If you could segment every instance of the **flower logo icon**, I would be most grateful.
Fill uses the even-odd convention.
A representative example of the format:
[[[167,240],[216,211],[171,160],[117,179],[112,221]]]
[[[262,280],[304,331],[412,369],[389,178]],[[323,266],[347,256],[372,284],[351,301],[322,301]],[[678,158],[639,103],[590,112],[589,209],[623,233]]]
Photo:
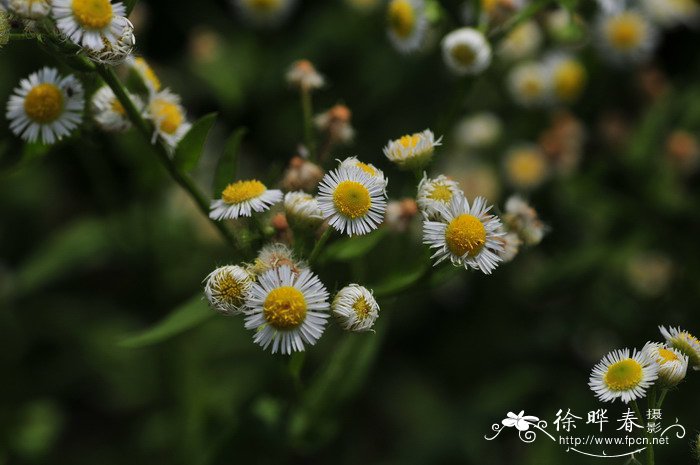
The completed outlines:
[[[504,427],[514,427],[522,432],[528,431],[531,425],[536,425],[540,418],[533,416],[528,416],[524,415],[524,411],[520,411],[517,415],[512,412],[508,412],[507,417],[501,421]]]

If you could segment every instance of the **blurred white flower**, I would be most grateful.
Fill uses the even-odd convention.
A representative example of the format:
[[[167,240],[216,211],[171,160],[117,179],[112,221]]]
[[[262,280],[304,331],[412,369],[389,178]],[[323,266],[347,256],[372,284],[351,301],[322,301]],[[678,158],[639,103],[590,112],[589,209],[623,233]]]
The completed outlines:
[[[482,33],[475,29],[469,28],[461,28],[451,32],[444,37],[442,41],[442,51],[443,59],[448,68],[455,74],[459,76],[479,74],[487,68],[491,62],[491,47]]]

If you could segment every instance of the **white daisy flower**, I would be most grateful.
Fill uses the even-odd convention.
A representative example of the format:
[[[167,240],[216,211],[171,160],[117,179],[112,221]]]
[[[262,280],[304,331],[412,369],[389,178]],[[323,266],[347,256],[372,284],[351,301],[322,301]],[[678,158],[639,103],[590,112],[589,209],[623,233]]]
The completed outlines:
[[[308,267],[307,263],[296,259],[292,250],[287,245],[280,243],[272,243],[264,246],[259,252],[252,265],[248,266],[248,271],[255,276],[261,275],[270,270],[284,266],[289,267],[293,273],[297,274]]]
[[[509,149],[504,159],[504,166],[506,178],[513,187],[520,190],[532,190],[540,186],[547,178],[550,172],[550,167],[546,156],[539,147],[533,144],[521,144]]]
[[[293,63],[288,70],[285,77],[288,83],[289,84],[303,91],[309,91],[322,88],[325,84],[324,77],[320,74],[309,60],[298,60]]]
[[[32,20],[37,20],[48,16],[51,11],[51,0],[10,0],[6,3],[9,10],[21,17]]]
[[[459,76],[472,75],[478,74],[485,70],[491,63],[491,47],[482,33],[475,29],[464,27],[451,32],[444,37],[442,41],[442,51],[443,59],[448,68],[454,73]]]
[[[145,59],[141,57],[132,57],[127,60],[127,62],[131,70],[137,74],[150,93],[158,93],[162,88],[160,80],[154,71]]]
[[[455,125],[454,134],[454,138],[459,145],[466,148],[481,149],[489,147],[496,143],[501,136],[502,132],[502,124],[500,119],[493,113],[483,112],[463,119]]]
[[[658,30],[640,11],[629,9],[600,15],[596,22],[597,45],[609,61],[622,64],[632,62],[636,63],[645,61],[652,55],[658,42]]]
[[[204,292],[211,307],[216,311],[225,315],[235,315],[243,313],[245,306],[245,298],[253,283],[253,280],[247,270],[240,266],[229,266],[218,267],[205,278],[205,285]]]
[[[659,328],[667,343],[671,347],[683,353],[688,357],[690,366],[696,371],[700,371],[700,340],[688,332],[679,328],[669,327],[668,329],[661,325]]]
[[[15,89],[8,102],[6,116],[10,122],[10,128],[14,134],[29,142],[35,142],[39,140],[45,144],[52,144],[68,135],[81,124],[84,104],[84,94],[82,84],[72,75],[61,77],[56,69],[46,67],[20,81],[20,86]]]
[[[94,62],[111,66],[117,66],[127,61],[134,49],[136,41],[134,33],[134,25],[127,19],[122,17],[118,19],[123,23],[123,28],[122,35],[114,42],[104,41],[105,47],[100,50],[95,50],[87,48],[85,50],[87,57]]]
[[[692,0],[641,0],[641,7],[652,21],[662,27],[668,28],[680,25],[685,25],[696,26],[700,17],[700,4]]]
[[[518,61],[534,55],[539,49],[543,41],[543,35],[536,21],[529,20],[513,28],[499,44],[497,54],[504,59],[508,61]]]
[[[131,128],[132,124],[124,108],[110,87],[105,85],[95,92],[91,100],[91,107],[94,120],[101,129],[106,132],[124,132]],[[143,103],[139,97],[129,94],[132,101],[140,111],[143,107]]]
[[[290,14],[296,2],[295,0],[233,0],[233,4],[245,19],[258,26],[276,26],[283,22]]]
[[[124,29],[129,26],[125,20],[126,8],[122,3],[111,3],[111,0],[52,0],[54,17],[58,28],[63,34],[76,44],[89,49],[99,51],[105,48],[106,44],[117,45],[124,33]]]
[[[371,176],[361,169],[341,167],[326,174],[319,185],[318,201],[323,216],[333,228],[349,236],[366,234],[376,229],[382,223],[387,202],[384,183],[380,178]]]
[[[515,195],[510,197],[506,202],[505,207],[505,213],[503,217],[505,223],[508,227],[509,231],[517,233],[526,245],[533,246],[539,244],[547,231],[547,227],[539,218],[537,211],[519,196]]]
[[[314,345],[323,333],[329,316],[328,292],[318,278],[309,270],[304,270],[297,274],[293,273],[289,267],[284,266],[265,272],[251,288],[246,297],[246,310],[245,328],[255,331],[254,342],[266,349],[272,344],[272,353],[290,354],[296,351],[305,351],[305,345]]]
[[[425,173],[418,186],[417,196],[416,200],[420,210],[427,218],[435,219],[439,216],[443,209],[449,206],[455,197],[463,197],[464,195],[457,182],[448,178],[444,175],[440,175],[435,178],[429,178]]]
[[[423,0],[390,0],[387,11],[388,27],[388,35],[390,40],[397,50],[405,54],[417,51],[423,45],[428,27],[428,23],[425,13],[425,5]]]
[[[358,168],[362,170],[371,176],[380,180],[384,183],[386,189],[388,184],[388,180],[385,176],[382,170],[378,169],[377,167],[370,163],[365,163],[358,160],[358,158],[353,156],[354,157],[349,157],[341,161],[338,159],[340,168]]]
[[[159,137],[170,151],[174,150],[191,128],[191,124],[187,121],[185,109],[181,105],[179,96],[173,93],[169,89],[165,89],[157,93],[151,95],[147,108],[147,116],[154,124],[153,144]]]
[[[486,205],[486,200],[482,197],[477,197],[471,206],[466,198],[459,196],[454,196],[449,206],[443,209],[441,218],[437,221],[424,220],[423,229],[423,243],[436,250],[431,258],[437,258],[436,265],[448,259],[456,266],[462,266],[466,269],[471,268],[481,271],[486,274],[491,274],[501,260],[498,254],[503,251],[503,245],[499,238],[505,234],[499,231],[501,224],[500,220],[494,215],[488,214],[491,207]]]
[[[547,70],[542,64],[534,62],[525,62],[514,67],[510,72],[507,78],[507,86],[515,102],[523,106],[528,107],[540,106],[546,103],[550,100],[551,93]]]
[[[422,132],[409,135],[405,135],[398,139],[389,141],[383,150],[384,155],[391,161],[395,163],[401,168],[411,170],[420,169],[430,162],[434,153],[435,147],[441,145],[441,138],[436,140],[432,131],[427,129]]]
[[[572,56],[565,53],[554,53],[545,58],[544,65],[548,71],[551,84],[551,92],[553,97],[562,102],[569,103],[575,101],[581,94],[585,86],[587,75],[586,70],[582,63]]]
[[[589,386],[600,400],[606,402],[611,402],[619,398],[622,402],[627,403],[645,397],[647,389],[653,385],[658,376],[658,366],[653,359],[646,354],[635,350],[630,358],[630,349],[624,349],[611,352],[598,364],[593,369],[590,377]]]
[[[512,232],[508,232],[499,238],[503,246],[503,250],[497,253],[501,259],[503,263],[507,263],[512,261],[516,257],[519,252],[522,241],[516,233]],[[502,228],[500,232],[503,232]]]
[[[642,350],[646,355],[657,363],[659,367],[658,375],[660,380],[665,387],[673,387],[679,384],[685,378],[689,362],[688,357],[678,350],[671,348],[664,344],[648,342]]]
[[[250,217],[253,212],[261,212],[269,210],[270,206],[280,202],[283,196],[282,191],[275,189],[268,189],[261,181],[254,180],[241,180],[228,185],[223,191],[220,199],[211,202],[210,218],[215,220],[234,219],[241,217],[241,216]]]
[[[284,197],[284,205],[286,218],[294,227],[311,228],[319,226],[323,219],[319,204],[315,197],[302,191],[287,192]]]
[[[345,330],[361,332],[370,331],[379,315],[379,306],[372,294],[373,293],[364,287],[357,284],[351,284],[338,291],[332,303],[332,312],[339,320],[342,326]]]

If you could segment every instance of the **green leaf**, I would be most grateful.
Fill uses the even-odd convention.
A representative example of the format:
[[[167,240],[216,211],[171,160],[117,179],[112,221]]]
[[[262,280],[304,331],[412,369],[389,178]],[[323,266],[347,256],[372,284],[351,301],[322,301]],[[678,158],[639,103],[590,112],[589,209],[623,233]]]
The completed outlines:
[[[201,118],[195,122],[190,130],[178,145],[174,157],[174,163],[181,171],[190,171],[196,166],[202,154],[207,137],[216,120],[217,113],[211,113]]]
[[[417,269],[409,272],[392,275],[383,282],[373,287],[374,295],[379,298],[392,296],[410,288],[423,279],[428,278],[432,270],[432,264],[429,262],[425,264],[421,264]]]
[[[119,342],[119,346],[127,348],[140,348],[159,343],[182,333],[202,323],[207,320],[215,314],[208,306],[208,305],[201,295],[197,294],[172,312],[162,320],[150,328],[141,332],[128,336]]]
[[[226,186],[235,179],[237,168],[237,161],[241,143],[244,137],[247,132],[247,128],[241,127],[236,130],[228,139],[216,169],[213,186],[213,192],[216,195],[223,191]]]
[[[323,261],[348,261],[365,255],[378,245],[387,233],[387,228],[382,228],[368,235],[360,236],[339,240],[328,246],[323,254]]]

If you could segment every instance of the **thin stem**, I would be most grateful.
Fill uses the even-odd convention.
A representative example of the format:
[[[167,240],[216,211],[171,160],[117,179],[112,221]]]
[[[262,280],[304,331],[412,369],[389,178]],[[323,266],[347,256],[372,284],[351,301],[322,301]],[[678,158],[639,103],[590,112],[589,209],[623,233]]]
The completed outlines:
[[[644,429],[645,436],[648,440],[647,451],[647,465],[654,465],[654,453],[651,435],[647,427],[647,424],[644,420],[636,400],[632,401],[632,405],[637,416]]]
[[[229,229],[222,223],[209,218],[209,199],[196,185],[189,175],[179,171],[170,157],[167,148],[158,140],[153,146],[159,161],[166,169],[170,175],[191,197],[195,202],[198,208],[219,231],[224,238],[235,248],[242,253],[242,247]],[[150,142],[153,130],[143,117],[132,101],[122,84],[112,69],[101,65],[96,65],[97,71],[105,82],[113,91],[115,95],[124,108],[130,120],[146,140]]]
[[[9,36],[9,40],[12,41],[32,40],[38,37],[37,36],[36,34],[28,33],[10,33]]]
[[[331,235],[333,230],[333,228],[329,225],[322,235],[316,243],[309,257],[309,265],[313,265],[317,259],[326,242],[327,242]]]
[[[303,116],[304,134],[305,144],[309,154],[309,159],[315,162],[316,150],[313,129],[313,110],[310,90],[302,88],[300,92],[301,96],[301,103]]]
[[[656,407],[657,409],[661,409],[662,406],[667,395],[669,391],[670,390],[666,388],[662,388],[662,390],[657,402]]]

